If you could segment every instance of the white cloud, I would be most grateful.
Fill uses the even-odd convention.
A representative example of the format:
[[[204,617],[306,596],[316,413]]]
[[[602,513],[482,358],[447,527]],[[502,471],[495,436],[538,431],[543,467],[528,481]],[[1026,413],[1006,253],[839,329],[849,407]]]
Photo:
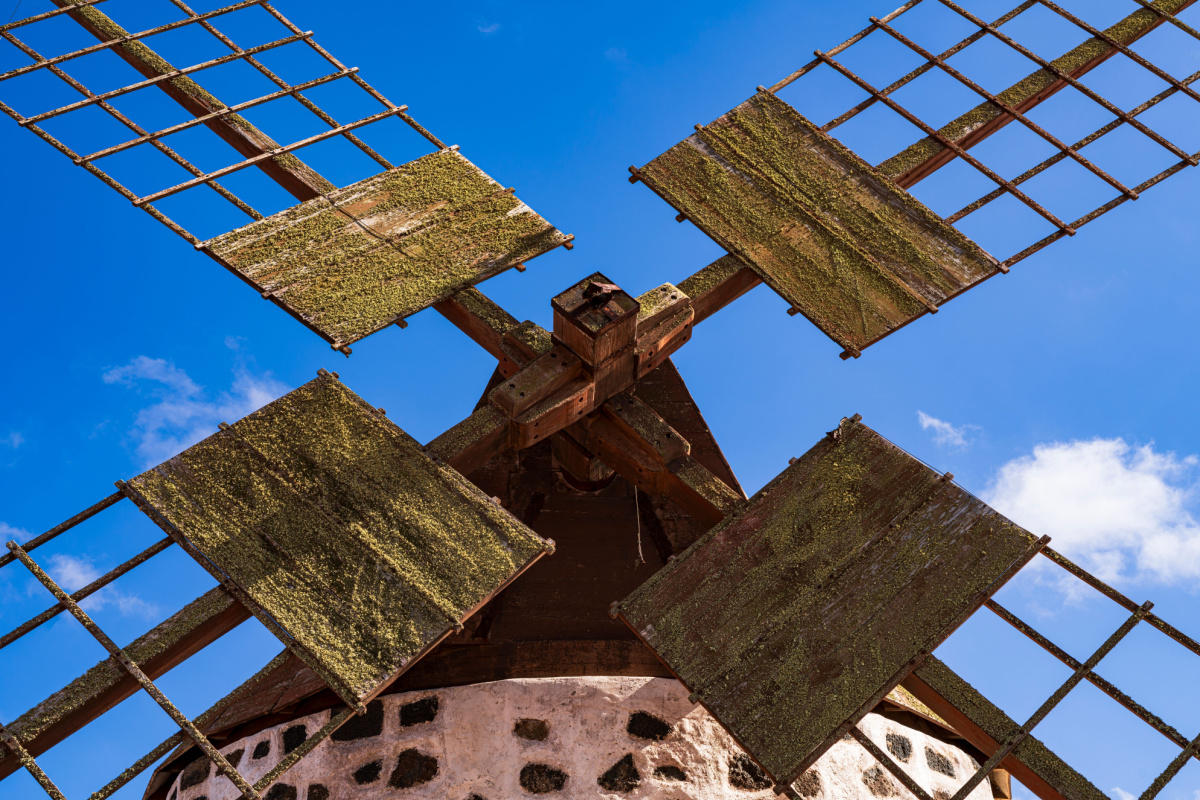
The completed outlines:
[[[501,28],[500,23],[495,22],[485,25],[478,25],[477,28],[482,34],[488,35],[496,33]]]
[[[1126,791],[1119,787],[1112,787],[1111,791],[1112,791],[1118,800],[1135,800],[1136,796],[1131,793]],[[1200,800],[1200,792],[1197,792],[1198,800]]]
[[[917,412],[919,424],[923,430],[932,430],[935,444],[961,450],[966,449],[973,443],[973,439],[969,437],[969,432],[981,430],[978,426],[968,424],[956,426],[948,422],[929,415],[922,411]]]
[[[29,539],[32,538],[32,534],[28,531],[24,529],[10,525],[0,520],[0,541],[6,542],[15,540],[18,544],[22,544]]]
[[[609,60],[618,63],[625,63],[628,58],[628,54],[625,49],[618,47],[611,47],[604,52],[604,57]]]
[[[97,580],[103,574],[85,557],[78,557],[65,554],[54,554],[47,559],[47,572],[67,593],[73,593]],[[89,613],[100,611],[114,605],[122,615],[152,616],[157,613],[156,607],[136,595],[123,592],[115,584],[110,584],[81,601],[80,606]]]
[[[285,393],[289,389],[267,373],[255,376],[241,363],[233,371],[234,377],[230,388],[213,396],[203,387],[195,383],[186,372],[163,359],[138,356],[125,366],[111,369],[102,375],[105,383],[124,385],[153,396],[157,401],[138,412],[130,434],[136,442],[136,451],[145,466],[153,466],[175,455],[216,431],[219,421],[233,422]]]
[[[1200,526],[1190,509],[1195,499],[1195,476],[1200,459],[1155,451],[1152,445],[1133,447],[1120,438],[1037,445],[1032,453],[1003,465],[984,495],[985,502],[1037,535],[1051,535],[1052,546],[1108,582],[1134,581],[1192,585],[1200,575]]]
[[[19,448],[25,441],[24,437],[20,432],[12,431],[7,437],[0,439],[0,443],[6,444],[14,449]]]

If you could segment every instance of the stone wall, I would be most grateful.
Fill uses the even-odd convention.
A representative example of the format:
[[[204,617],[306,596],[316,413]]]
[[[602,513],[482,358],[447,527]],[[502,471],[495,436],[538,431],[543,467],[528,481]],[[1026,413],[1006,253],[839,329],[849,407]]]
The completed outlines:
[[[350,800],[385,797],[448,800],[506,800],[544,794],[554,798],[630,798],[662,800],[764,800],[775,797],[764,775],[704,709],[688,702],[686,690],[676,681],[662,678],[586,677],[511,680],[387,696],[371,703],[367,714],[353,719],[282,777],[267,794],[267,800]],[[947,800],[976,767],[968,754],[932,734],[877,714],[869,714],[861,726],[881,747],[886,747],[937,800]],[[848,739],[837,743],[795,786],[811,800],[878,800],[882,798],[912,798],[856,743]],[[272,728],[222,748],[222,753],[253,781],[328,721],[330,712],[322,712]],[[181,772],[168,800],[236,800],[240,793],[202,758]],[[986,781],[971,794],[968,800],[992,800]]]

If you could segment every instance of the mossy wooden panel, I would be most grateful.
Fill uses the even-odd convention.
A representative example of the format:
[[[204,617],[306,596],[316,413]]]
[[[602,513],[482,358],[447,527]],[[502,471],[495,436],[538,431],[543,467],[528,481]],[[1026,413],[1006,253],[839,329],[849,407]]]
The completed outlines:
[[[761,92],[640,169],[641,178],[725,248],[759,273],[765,282],[842,346],[859,350],[998,270],[997,262],[974,243],[772,94]]]
[[[416,442],[328,374],[309,383],[128,483],[131,487],[233,584],[239,587],[295,640],[299,653],[343,695],[367,698],[436,640],[459,623],[546,549],[546,543],[454,472],[429,460]]]
[[[946,635],[1003,583],[1001,578],[1034,553],[1034,538],[860,423],[842,425],[835,436],[827,437],[619,606],[623,617],[777,781],[793,779],[900,681],[911,660]]]
[[[1018,730],[1018,724],[936,657],[930,656],[914,672],[908,683],[923,694],[931,690],[940,701],[947,704],[994,743],[989,749],[984,742],[972,742],[990,756],[995,744],[1003,743]],[[1030,734],[1017,744],[1011,756],[1032,774],[1016,774],[1017,778],[1040,797],[1067,800],[1108,800],[1106,795],[1036,738]],[[951,724],[959,722],[951,717]]]
[[[455,151],[445,149],[209,241],[208,249],[218,260],[266,292],[330,341],[349,344],[442,300],[456,292],[561,245],[567,238],[539,215]]]

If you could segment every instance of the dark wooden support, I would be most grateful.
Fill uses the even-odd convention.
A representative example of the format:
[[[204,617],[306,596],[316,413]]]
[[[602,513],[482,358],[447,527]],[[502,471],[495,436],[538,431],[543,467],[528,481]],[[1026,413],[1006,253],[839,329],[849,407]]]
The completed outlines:
[[[692,324],[698,324],[760,284],[763,280],[757,273],[734,256],[726,255],[701,270],[682,282],[678,287],[690,297],[695,316]]]
[[[426,453],[445,462],[458,471],[465,475],[486,464],[491,458],[511,447],[511,428],[510,419],[498,409],[486,403],[470,416],[429,443],[425,448]]]
[[[35,757],[48,750],[140,690],[140,685],[113,657],[103,661],[9,725],[10,730]],[[149,678],[157,678],[216,640],[249,618],[249,611],[233,599],[224,588],[217,587],[185,607],[179,612],[123,649]],[[0,781],[21,767],[16,756],[6,752],[0,759]]]
[[[318,197],[335,187],[292,154],[285,154],[258,162],[258,167],[298,200],[303,201]],[[281,146],[238,114],[231,114],[207,120],[204,124],[246,159],[276,150]],[[202,117],[228,107],[187,76],[179,76],[155,84],[194,117]],[[110,50],[148,79],[172,74],[177,70],[138,39],[114,45]],[[69,16],[101,42],[119,40],[130,34],[95,6],[82,6],[69,12]],[[69,0],[52,0],[56,6],[63,9],[74,4]]]
[[[890,177],[903,188],[909,188],[956,158],[956,153],[931,137],[927,137],[879,165],[879,170]],[[941,128],[939,133],[964,149],[968,150],[1012,122],[1016,118],[990,102],[985,102]],[[1046,69],[1040,69],[997,96],[1019,113],[1026,113],[1067,86],[1069,82]],[[1078,79],[1118,53],[1118,49],[1101,39],[1092,38],[1050,63],[1071,78]],[[1119,43],[1128,46],[1164,24],[1165,19],[1150,8],[1142,8],[1111,27],[1105,32]],[[1152,5],[1166,13],[1179,14],[1198,0],[1160,0]]]

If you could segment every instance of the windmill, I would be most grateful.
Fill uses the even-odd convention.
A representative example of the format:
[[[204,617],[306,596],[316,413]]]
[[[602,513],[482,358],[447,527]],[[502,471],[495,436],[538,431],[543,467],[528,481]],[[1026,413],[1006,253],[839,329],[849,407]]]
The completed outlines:
[[[670,361],[700,323],[762,281],[851,356],[1198,161],[1138,118],[1171,96],[1200,97],[1130,47],[1163,24],[1200,37],[1178,17],[1187,0],[1145,2],[1120,24],[1101,31],[1047,0],[1031,0],[991,23],[946,0],[936,1],[978,29],[949,53],[930,54],[892,25],[919,0],[894,12],[631,173],[729,253],[689,278],[633,296],[597,272],[552,297],[553,330],[515,320],[475,285],[572,240],[344,66],[267,3],[254,0],[199,14],[175,0],[180,20],[133,34],[91,1],[56,2],[58,9],[4,26],[0,33],[32,60],[0,81],[45,69],[70,83],[82,100],[28,116],[5,111],[348,356],[358,340],[432,306],[497,359],[497,370],[475,413],[423,447],[328,372],[153,469],[117,484],[117,492],[0,558],[0,567],[20,561],[55,597],[55,606],[0,639],[4,647],[62,612],[78,618],[112,657],[1,730],[0,780],[24,767],[53,798],[62,796],[35,758],[136,691],[145,690],[181,728],[93,796],[101,800],[154,766],[147,797],[329,797],[334,776],[363,787],[442,792],[450,768],[417,747],[369,760],[364,743],[448,718],[452,701],[488,681],[610,676],[662,678],[661,706],[699,706],[705,736],[743,758],[721,768],[735,790],[813,797],[823,792],[819,760],[853,745],[879,763],[876,788],[896,782],[923,800],[935,793],[913,776],[912,756],[866,720],[886,703],[941,730],[977,763],[953,785],[956,800],[1010,774],[1044,800],[1099,798],[1100,792],[1032,736],[1032,729],[1074,687],[1088,680],[1180,748],[1144,797],[1150,799],[1200,748],[1093,671],[1115,644],[1144,622],[1199,655],[1199,644],[1106,584],[850,416],[751,499],[744,496]],[[1011,719],[932,654],[940,642],[985,605],[1068,666],[1072,677],[1023,725]],[[1081,663],[992,599],[1010,577],[1040,555],[1126,609],[1128,619],[1091,658]],[[221,584],[125,649],[117,647],[78,602],[175,544]],[[188,720],[153,681],[252,614],[283,642],[285,652],[207,713]],[[162,542],[70,597],[36,562],[35,549],[125,499],[164,530]],[[893,37],[926,63],[904,82],[937,68],[981,95],[981,104],[940,130],[923,123],[891,97],[902,84],[877,89],[842,65],[839,55],[869,35]],[[529,759],[512,775],[511,794],[650,791],[641,750],[587,776]],[[1056,232],[1001,260],[976,245],[952,224],[1006,194],[1052,224]],[[874,169],[827,134],[874,104],[886,105],[926,132],[924,140]],[[1098,175],[1116,194],[1093,212],[1069,223],[1031,198],[1020,185],[1067,158]],[[1081,150],[1122,125],[1139,131],[1179,161],[1132,188],[1100,169]],[[870,98],[819,129],[776,95],[824,64],[869,92]],[[943,220],[905,190],[957,157],[997,183],[997,189]],[[1027,116],[1037,104],[1069,85],[1114,115],[1113,122],[1076,144],[1061,143]],[[1007,181],[970,154],[970,148],[1007,124],[1024,125],[1058,151],[1024,176]],[[1030,78],[993,96],[946,60],[988,36],[1031,59]],[[1170,86],[1134,110],[1121,110],[1080,81],[1091,68],[1117,55],[1134,61]],[[203,187],[250,216],[249,225],[202,240],[164,214],[159,202]],[[1037,4],[1079,26],[1084,44],[1050,62],[1004,34],[1003,25]],[[135,134],[124,144],[81,155],[43,129],[45,120],[99,107]],[[301,148],[337,136],[352,142],[386,171],[338,189],[299,159]],[[610,574],[611,551],[598,544],[606,517],[623,513],[652,538],[652,578]],[[125,187],[98,164],[137,147],[153,148],[193,176],[142,194]],[[329,130],[281,146],[239,113],[287,96],[306,104]],[[197,83],[203,70],[239,59],[279,85],[271,95],[228,107]],[[227,57],[178,69],[153,51],[146,40],[181,27],[201,26],[231,50]],[[403,119],[435,152],[401,165],[390,164],[354,132],[389,116]],[[68,76],[69,61],[103,49],[119,55],[143,80],[97,94]],[[157,131],[126,120],[110,100],[145,89],[163,91],[193,118]],[[312,47],[334,70],[323,79],[289,85],[254,56],[297,41]],[[78,22],[98,43],[46,59],[22,42],[19,29],[62,17]],[[259,169],[300,202],[277,215],[261,215],[220,182],[245,169]],[[384,110],[341,124],[302,93],[333,80],[351,80]],[[164,141],[203,125],[244,156],[238,163],[204,173]],[[268,11],[288,32],[281,40],[243,50],[220,30],[221,19],[253,7]],[[624,730],[646,742],[686,741],[685,728],[638,711]],[[553,624],[526,620],[549,610],[584,573],[593,580],[580,605]],[[522,741],[547,742],[556,722],[525,715],[503,723]],[[653,773],[681,793],[700,779],[666,762]],[[486,774],[461,788],[483,797]]]

